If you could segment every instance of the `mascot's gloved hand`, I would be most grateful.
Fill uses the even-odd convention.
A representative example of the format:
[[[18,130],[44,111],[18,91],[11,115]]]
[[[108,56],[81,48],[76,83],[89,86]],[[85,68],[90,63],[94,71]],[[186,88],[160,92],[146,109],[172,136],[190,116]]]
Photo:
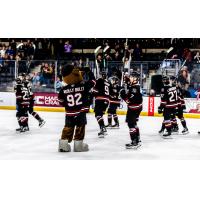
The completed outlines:
[[[163,113],[163,108],[159,106],[158,109],[158,113],[161,114]]]

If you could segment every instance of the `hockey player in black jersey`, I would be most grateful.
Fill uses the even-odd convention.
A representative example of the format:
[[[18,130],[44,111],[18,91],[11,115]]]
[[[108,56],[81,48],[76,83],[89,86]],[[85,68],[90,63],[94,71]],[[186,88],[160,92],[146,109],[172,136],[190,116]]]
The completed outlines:
[[[139,79],[139,75],[138,73],[133,71],[128,80],[128,77],[126,77],[126,82],[129,84],[125,84],[120,92],[121,99],[122,98],[127,104],[128,108],[126,116],[126,121],[128,125],[129,129],[130,138],[132,143],[126,144],[126,148],[129,149],[134,148],[132,149],[137,149],[140,145],[141,147],[140,134],[139,128],[137,125],[138,119],[139,121],[139,116],[142,110],[142,104],[143,100],[142,95],[140,91]]]
[[[172,127],[173,127],[172,131],[177,132],[178,132],[179,129],[178,126],[177,122],[176,117],[177,116],[181,122],[181,123],[183,127],[182,135],[183,134],[188,134],[189,132],[187,127],[186,122],[183,115],[183,112],[186,108],[183,92],[182,88],[181,87],[176,81],[176,77],[173,76],[170,78],[172,82],[173,87],[174,86],[176,86],[178,98],[178,107],[176,108],[176,112],[172,117]]]
[[[93,89],[93,94],[95,98],[95,109],[94,107],[95,116],[99,125],[100,129],[100,131],[98,134],[99,137],[102,138],[105,136],[107,131],[104,122],[103,115],[104,115],[107,108],[109,104],[109,90],[110,84],[107,79],[107,75],[105,71],[102,71],[101,73],[101,77],[96,80],[96,83]]]
[[[18,122],[20,128],[16,129],[16,131],[23,132],[25,132],[29,130],[28,121],[28,109],[30,102],[30,97],[27,88],[25,87],[24,86],[22,82],[22,77],[20,76],[16,78],[16,83],[14,87],[14,89],[16,97],[16,108],[17,112],[16,115]]]
[[[183,110],[186,109],[185,104],[183,93],[181,87],[177,84],[176,79],[176,77],[172,76],[171,78],[170,76],[171,84],[174,87],[176,87],[178,100],[178,105],[174,110],[174,111],[171,115],[172,134],[173,133],[178,133],[179,129],[176,118],[176,115],[179,118],[184,129],[183,128],[182,134],[188,134],[189,132],[187,127],[186,122],[183,115]],[[165,129],[165,126],[163,122],[161,130],[160,129],[159,133],[163,133]]]
[[[171,118],[174,113],[175,113],[178,106],[178,96],[177,91],[175,86],[171,86],[169,77],[165,76],[163,76],[162,80],[164,85],[162,89],[161,90],[161,102],[159,107],[158,108],[158,113],[163,113],[164,119],[161,131],[159,132],[162,133],[163,138],[167,138],[171,136],[172,128]],[[167,131],[165,134],[163,131],[162,131],[165,127]]]
[[[88,67],[84,68],[85,73],[88,73],[89,79],[88,81],[83,81],[83,78],[79,69],[71,65],[67,65],[62,68],[61,73],[62,73],[63,81],[65,84],[61,89],[58,95],[58,99],[60,104],[64,107],[66,112],[65,121],[65,125],[62,131],[61,139],[59,141],[59,152],[68,152],[72,150],[70,144],[74,138],[74,151],[77,152],[88,151],[89,149],[87,144],[83,142],[85,135],[85,127],[87,123],[86,114],[88,111],[88,96],[89,90],[93,87],[95,83],[95,79],[93,74]]]
[[[29,114],[30,114],[38,121],[39,125],[39,127],[42,127],[45,123],[44,119],[42,119],[38,113],[34,111],[34,101],[35,101],[34,97],[34,93],[32,91],[31,84],[29,80],[26,75],[26,74],[23,73],[22,75],[23,79],[22,77],[22,82],[25,88],[27,88],[28,94],[29,92],[30,99],[30,103],[28,109]]]
[[[107,127],[119,128],[119,122],[118,117],[116,111],[117,109],[120,105],[120,100],[119,93],[121,88],[120,85],[120,80],[115,76],[111,76],[113,77],[110,77],[108,81],[109,81],[110,85],[109,89],[110,97],[110,101],[109,107],[107,113],[108,111],[108,125],[105,126]],[[115,123],[113,126],[112,123],[112,119],[113,117]]]

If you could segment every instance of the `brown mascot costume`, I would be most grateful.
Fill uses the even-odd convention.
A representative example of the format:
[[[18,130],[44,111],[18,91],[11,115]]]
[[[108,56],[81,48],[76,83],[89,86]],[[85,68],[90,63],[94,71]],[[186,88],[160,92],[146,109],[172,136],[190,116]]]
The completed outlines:
[[[60,104],[64,107],[65,107],[66,114],[65,121],[65,125],[62,131],[61,139],[59,141],[59,152],[70,152],[71,148],[70,144],[74,139],[74,150],[75,152],[79,152],[88,151],[89,149],[87,144],[83,142],[85,135],[85,127],[87,122],[86,119],[86,112],[84,112],[84,104],[85,100],[84,97],[86,92],[85,87],[85,83],[83,79],[81,71],[77,68],[71,65],[67,65],[62,68],[61,72],[63,79],[63,86],[60,91],[58,95],[58,99]]]

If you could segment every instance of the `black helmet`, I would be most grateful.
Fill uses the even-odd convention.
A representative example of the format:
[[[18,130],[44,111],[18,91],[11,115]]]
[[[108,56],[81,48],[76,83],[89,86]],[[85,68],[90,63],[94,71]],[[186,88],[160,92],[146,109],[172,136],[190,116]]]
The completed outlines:
[[[102,78],[105,79],[107,78],[107,75],[106,71],[103,70],[101,73]]]
[[[15,80],[17,85],[23,84],[22,83],[22,79],[19,77],[18,76]]]
[[[138,83],[140,78],[140,74],[136,71],[132,71],[131,73],[130,71],[130,80],[131,84],[135,84],[134,85]]]
[[[162,81],[164,85],[169,85],[170,84],[170,80],[168,76],[162,76]]]

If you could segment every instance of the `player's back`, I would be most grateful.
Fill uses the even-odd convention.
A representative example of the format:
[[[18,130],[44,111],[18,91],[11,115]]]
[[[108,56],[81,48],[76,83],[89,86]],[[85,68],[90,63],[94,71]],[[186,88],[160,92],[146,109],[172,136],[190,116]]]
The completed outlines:
[[[174,86],[167,85],[165,86],[161,89],[161,96],[162,100],[165,105],[166,108],[174,108],[178,106],[178,97],[177,88]]]

